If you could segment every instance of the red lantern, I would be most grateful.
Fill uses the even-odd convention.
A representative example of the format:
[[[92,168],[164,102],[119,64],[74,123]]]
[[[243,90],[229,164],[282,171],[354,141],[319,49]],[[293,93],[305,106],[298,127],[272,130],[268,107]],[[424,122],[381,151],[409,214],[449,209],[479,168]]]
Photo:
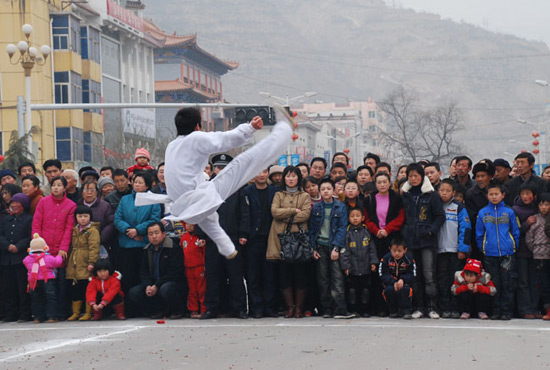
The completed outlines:
[[[344,152],[347,156],[350,152],[350,149],[346,148],[345,150],[344,148]]]
[[[299,138],[299,134],[298,136],[295,132],[292,136],[292,140],[295,141]]]
[[[537,140],[535,140],[532,142],[533,146],[538,146],[539,145],[539,141]]]
[[[533,152],[535,155],[538,155],[540,151],[538,150],[540,149],[534,149]]]
[[[539,133],[536,131],[535,130],[532,134],[533,137],[535,138],[539,137]]]
[[[1,163],[4,159],[4,156],[2,155],[0,155],[0,161]]]

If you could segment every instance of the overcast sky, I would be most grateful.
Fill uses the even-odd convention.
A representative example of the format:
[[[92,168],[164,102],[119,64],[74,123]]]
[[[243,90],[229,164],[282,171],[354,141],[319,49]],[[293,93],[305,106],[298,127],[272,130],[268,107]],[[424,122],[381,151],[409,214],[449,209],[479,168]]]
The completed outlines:
[[[390,5],[394,4],[400,7],[439,14],[444,18],[450,18],[456,21],[464,21],[495,31],[512,34],[532,40],[545,42],[550,46],[550,0],[525,0],[521,1],[513,0],[385,0]]]

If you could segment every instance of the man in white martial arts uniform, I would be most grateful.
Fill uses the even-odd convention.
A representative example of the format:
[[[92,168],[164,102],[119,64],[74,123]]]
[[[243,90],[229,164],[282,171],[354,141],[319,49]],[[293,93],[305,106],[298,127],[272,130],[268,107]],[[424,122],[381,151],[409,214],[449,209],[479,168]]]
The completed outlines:
[[[200,111],[195,108],[184,108],[179,110],[174,118],[178,136],[167,147],[165,155],[165,177],[167,196],[141,192],[136,198],[136,206],[162,202],[171,204],[168,219],[179,220],[198,225],[215,243],[220,253],[227,258],[233,258],[237,253],[231,240],[220,226],[217,210],[222,203],[283,153],[292,137],[291,121],[283,108],[275,107],[278,121],[269,135],[251,148],[239,155],[211,181],[205,182],[203,173],[210,155],[227,151],[233,148],[243,146],[251,140],[255,131],[263,127],[263,120],[257,116],[249,123],[242,124],[232,130],[224,132],[202,132]]]

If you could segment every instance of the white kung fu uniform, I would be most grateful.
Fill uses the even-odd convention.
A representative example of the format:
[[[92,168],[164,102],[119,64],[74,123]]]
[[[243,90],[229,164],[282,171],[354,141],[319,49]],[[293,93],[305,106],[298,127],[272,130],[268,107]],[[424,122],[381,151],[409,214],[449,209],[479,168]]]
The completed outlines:
[[[278,122],[267,137],[234,159],[211,181],[205,182],[204,171],[210,155],[228,151],[233,148],[243,146],[251,140],[255,131],[250,123],[242,124],[232,130],[224,132],[209,132],[195,131],[190,134],[179,136],[167,145],[165,156],[165,176],[167,195],[149,193],[136,193],[136,206],[158,203],[170,203],[170,215],[165,218],[173,220],[182,220],[187,223],[196,224],[215,242],[220,253],[227,257],[236,252],[232,241],[219,224],[219,218],[216,211],[225,200],[255,177],[284,152],[292,137],[292,130],[288,122]]]

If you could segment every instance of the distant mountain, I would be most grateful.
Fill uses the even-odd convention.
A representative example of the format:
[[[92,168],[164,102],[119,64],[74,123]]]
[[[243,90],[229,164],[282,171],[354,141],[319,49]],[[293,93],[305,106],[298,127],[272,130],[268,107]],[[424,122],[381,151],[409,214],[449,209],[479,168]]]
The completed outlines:
[[[184,2],[175,0],[163,0],[158,2],[146,2],[146,16],[168,32],[183,34],[198,33],[198,44],[223,59],[239,61],[240,67],[223,78],[225,97],[232,102],[262,102],[259,91],[267,91],[278,96],[298,96],[307,91],[317,91],[318,95],[310,100],[336,101],[373,99],[379,101],[398,84],[415,89],[421,96],[419,104],[427,109],[448,100],[455,100],[463,109],[467,129],[460,135],[466,150],[476,158],[504,156],[504,151],[517,152],[528,144],[511,144],[507,140],[528,141],[532,130],[518,124],[516,118],[529,118],[533,121],[544,121],[545,89],[532,83],[536,79],[549,78],[550,53],[546,44],[490,32],[475,26],[444,20],[438,16],[409,10],[388,8],[382,0],[349,0],[342,2],[323,0],[292,0],[262,1],[248,0]]]

